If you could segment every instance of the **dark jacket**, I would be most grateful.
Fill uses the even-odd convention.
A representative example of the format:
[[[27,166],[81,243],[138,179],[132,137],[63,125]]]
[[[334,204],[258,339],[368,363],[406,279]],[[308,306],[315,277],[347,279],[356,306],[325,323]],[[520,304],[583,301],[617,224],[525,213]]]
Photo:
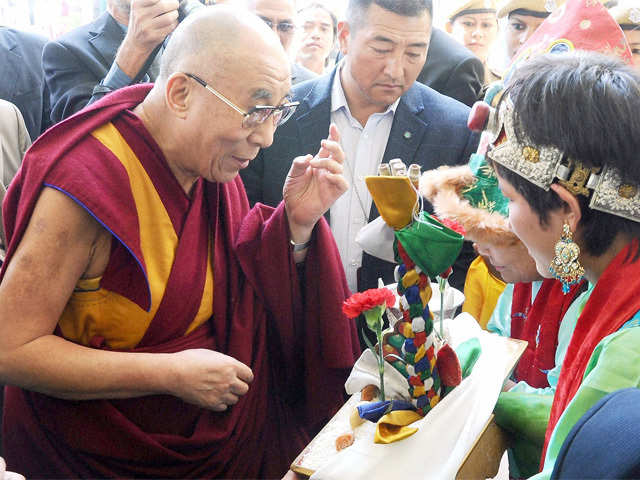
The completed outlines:
[[[56,123],[78,111],[90,102],[94,87],[104,79],[113,64],[117,51],[125,36],[123,29],[108,12],[104,13],[91,23],[77,28],[53,41],[47,43],[44,49],[42,60],[45,73],[45,79],[51,96],[51,121]]]
[[[482,62],[472,52],[441,30],[434,28],[432,34],[426,62],[417,80],[422,83],[445,95],[453,98],[471,107],[481,95],[481,90],[484,83],[484,68]]]
[[[44,46],[47,41],[45,37],[0,26],[0,65],[2,69],[2,75],[0,75],[0,99],[8,101],[17,106],[23,117],[31,139],[34,140],[45,130],[49,123],[49,98],[45,88],[44,77],[41,60]]]

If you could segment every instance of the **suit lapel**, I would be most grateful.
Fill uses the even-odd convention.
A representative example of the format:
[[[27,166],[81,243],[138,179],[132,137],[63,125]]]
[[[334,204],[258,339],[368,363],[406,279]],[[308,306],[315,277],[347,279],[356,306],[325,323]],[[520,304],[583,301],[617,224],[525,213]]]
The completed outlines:
[[[125,34],[123,30],[108,12],[105,12],[94,22],[89,33],[90,36],[89,41],[102,57],[107,68],[114,62],[117,50],[124,38]]]
[[[298,129],[298,137],[300,140],[301,152],[316,152],[319,148],[321,140],[327,137],[330,123],[331,109],[331,88],[333,79],[335,75],[335,68],[332,74],[320,78],[319,80],[304,98],[302,101],[303,112],[298,118],[296,122]]]
[[[413,162],[417,151],[427,130],[428,124],[421,119],[417,115],[423,111],[425,107],[419,94],[416,93],[417,88],[413,85],[401,99],[397,107],[389,137],[383,157],[383,162],[388,162],[392,159],[399,158],[408,165]]]
[[[331,119],[331,90],[336,71],[336,67],[331,74],[320,77],[315,85],[301,101],[303,110],[296,122],[298,129],[298,137],[300,140],[300,152],[306,152],[315,153],[319,149],[320,141],[328,136],[329,127]],[[330,223],[330,208],[325,214],[325,219]]]

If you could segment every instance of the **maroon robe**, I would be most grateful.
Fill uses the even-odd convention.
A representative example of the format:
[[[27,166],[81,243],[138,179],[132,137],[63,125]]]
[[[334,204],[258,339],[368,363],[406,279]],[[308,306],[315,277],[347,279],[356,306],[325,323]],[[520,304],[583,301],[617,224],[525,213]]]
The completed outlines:
[[[161,395],[122,400],[68,401],[7,386],[2,437],[8,468],[31,477],[176,477],[274,478],[282,476],[312,436],[342,403],[343,383],[360,350],[354,325],[341,312],[341,303],[349,294],[337,249],[325,220],[318,221],[306,261],[304,279],[299,279],[290,251],[286,214],[282,204],[276,209],[259,205],[250,211],[240,177],[225,185],[199,181],[191,199],[184,198],[155,141],[131,113],[124,113],[144,100],[150,86],[136,86],[117,91],[51,129],[33,145],[7,195],[3,212],[8,240],[7,258],[0,275],[0,281],[21,239],[42,187],[46,185],[64,192],[95,216],[114,236],[112,253],[100,287],[111,289],[148,310],[151,300],[135,217],[129,206],[130,188],[116,162],[88,134],[111,120],[137,155],[158,190],[180,239],[175,261],[161,305],[142,341],[133,351],[173,352],[191,348],[209,348],[232,356],[250,367],[255,376],[248,393],[226,412],[217,413],[184,403],[176,397]],[[191,333],[184,335],[200,302],[206,256],[201,254],[210,230],[214,241],[214,284],[213,318]],[[95,348],[105,347],[97,338]]]

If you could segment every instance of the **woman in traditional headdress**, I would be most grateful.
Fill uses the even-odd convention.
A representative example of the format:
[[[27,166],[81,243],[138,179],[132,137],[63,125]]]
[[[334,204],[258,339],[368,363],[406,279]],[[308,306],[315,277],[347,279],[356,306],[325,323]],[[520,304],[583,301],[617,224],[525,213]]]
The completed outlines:
[[[533,59],[517,69],[500,103],[501,134],[488,154],[496,170],[501,190],[509,200],[509,223],[536,262],[538,272],[543,276],[557,278],[568,287],[584,276],[595,286],[579,317],[567,351],[554,398],[546,434],[542,478],[549,477],[561,445],[573,425],[598,399],[615,390],[640,384],[640,242],[640,164],[636,158],[640,149],[640,75],[615,59],[592,53],[570,53],[561,55],[547,55]]]
[[[497,18],[506,22],[502,32],[505,43],[508,60],[513,60],[522,45],[524,45],[527,41],[555,8],[564,3],[564,0],[503,0],[499,6],[497,13]]]

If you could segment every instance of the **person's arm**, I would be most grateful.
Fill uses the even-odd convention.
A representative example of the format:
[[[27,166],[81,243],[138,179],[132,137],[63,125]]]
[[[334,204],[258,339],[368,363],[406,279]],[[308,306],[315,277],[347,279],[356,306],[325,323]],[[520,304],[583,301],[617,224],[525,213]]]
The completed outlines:
[[[25,152],[31,144],[31,140],[28,133],[23,117],[18,107],[11,103],[7,102],[0,102],[0,118],[2,122],[0,126],[0,140],[3,146],[3,152],[0,156],[0,181],[6,188],[15,175],[21,164]]]
[[[295,244],[306,244],[310,240],[313,229],[318,221],[338,198],[348,189],[348,184],[343,174],[344,153],[339,143],[340,137],[337,127],[331,124],[328,139],[323,140],[318,154],[314,157],[310,155],[295,158],[284,185],[283,194],[291,238]],[[307,252],[306,248],[299,251],[294,251],[294,261],[298,263],[304,261]]]
[[[171,394],[191,403],[215,410],[224,410],[248,390],[253,374],[247,366],[228,356],[205,349],[188,350],[174,354],[130,353],[99,350],[78,345],[52,334],[80,276],[96,276],[103,272],[109,257],[101,258],[99,251],[104,250],[106,232],[85,210],[64,194],[46,187],[40,195],[27,228],[10,262],[0,285],[0,383],[10,384],[59,398],[77,400],[105,398],[126,398],[154,394]]]
[[[608,394],[621,389],[631,387],[640,388],[640,352],[637,347],[640,343],[640,327],[632,327],[620,330],[602,340],[592,354],[581,385],[556,424],[550,439],[544,461],[544,466],[541,473],[532,478],[539,480],[549,478],[562,445],[570,431],[576,423],[595,403]]]
[[[489,332],[496,333],[501,336],[506,337],[511,337],[511,311],[513,295],[514,284],[511,283],[506,285],[505,289],[499,298],[493,313],[490,318],[486,327]]]
[[[121,71],[130,78],[135,78],[156,46],[160,44],[178,26],[178,0],[132,0],[130,16],[127,33],[115,56],[115,62]]]
[[[96,69],[104,68],[98,59],[87,59],[85,51],[57,41],[46,43],[43,53],[42,60],[46,84],[50,96],[51,122],[56,123],[70,116],[108,92],[129,85],[140,70],[151,53],[177,25],[178,0],[131,0],[131,12],[127,34],[119,47],[114,61],[104,78],[96,78]],[[100,90],[94,94],[94,90]]]
[[[481,90],[484,83],[484,67],[481,61],[475,56],[470,56],[465,58],[452,69],[446,85],[446,93],[445,94],[461,102],[468,106],[472,106],[479,99]]]

